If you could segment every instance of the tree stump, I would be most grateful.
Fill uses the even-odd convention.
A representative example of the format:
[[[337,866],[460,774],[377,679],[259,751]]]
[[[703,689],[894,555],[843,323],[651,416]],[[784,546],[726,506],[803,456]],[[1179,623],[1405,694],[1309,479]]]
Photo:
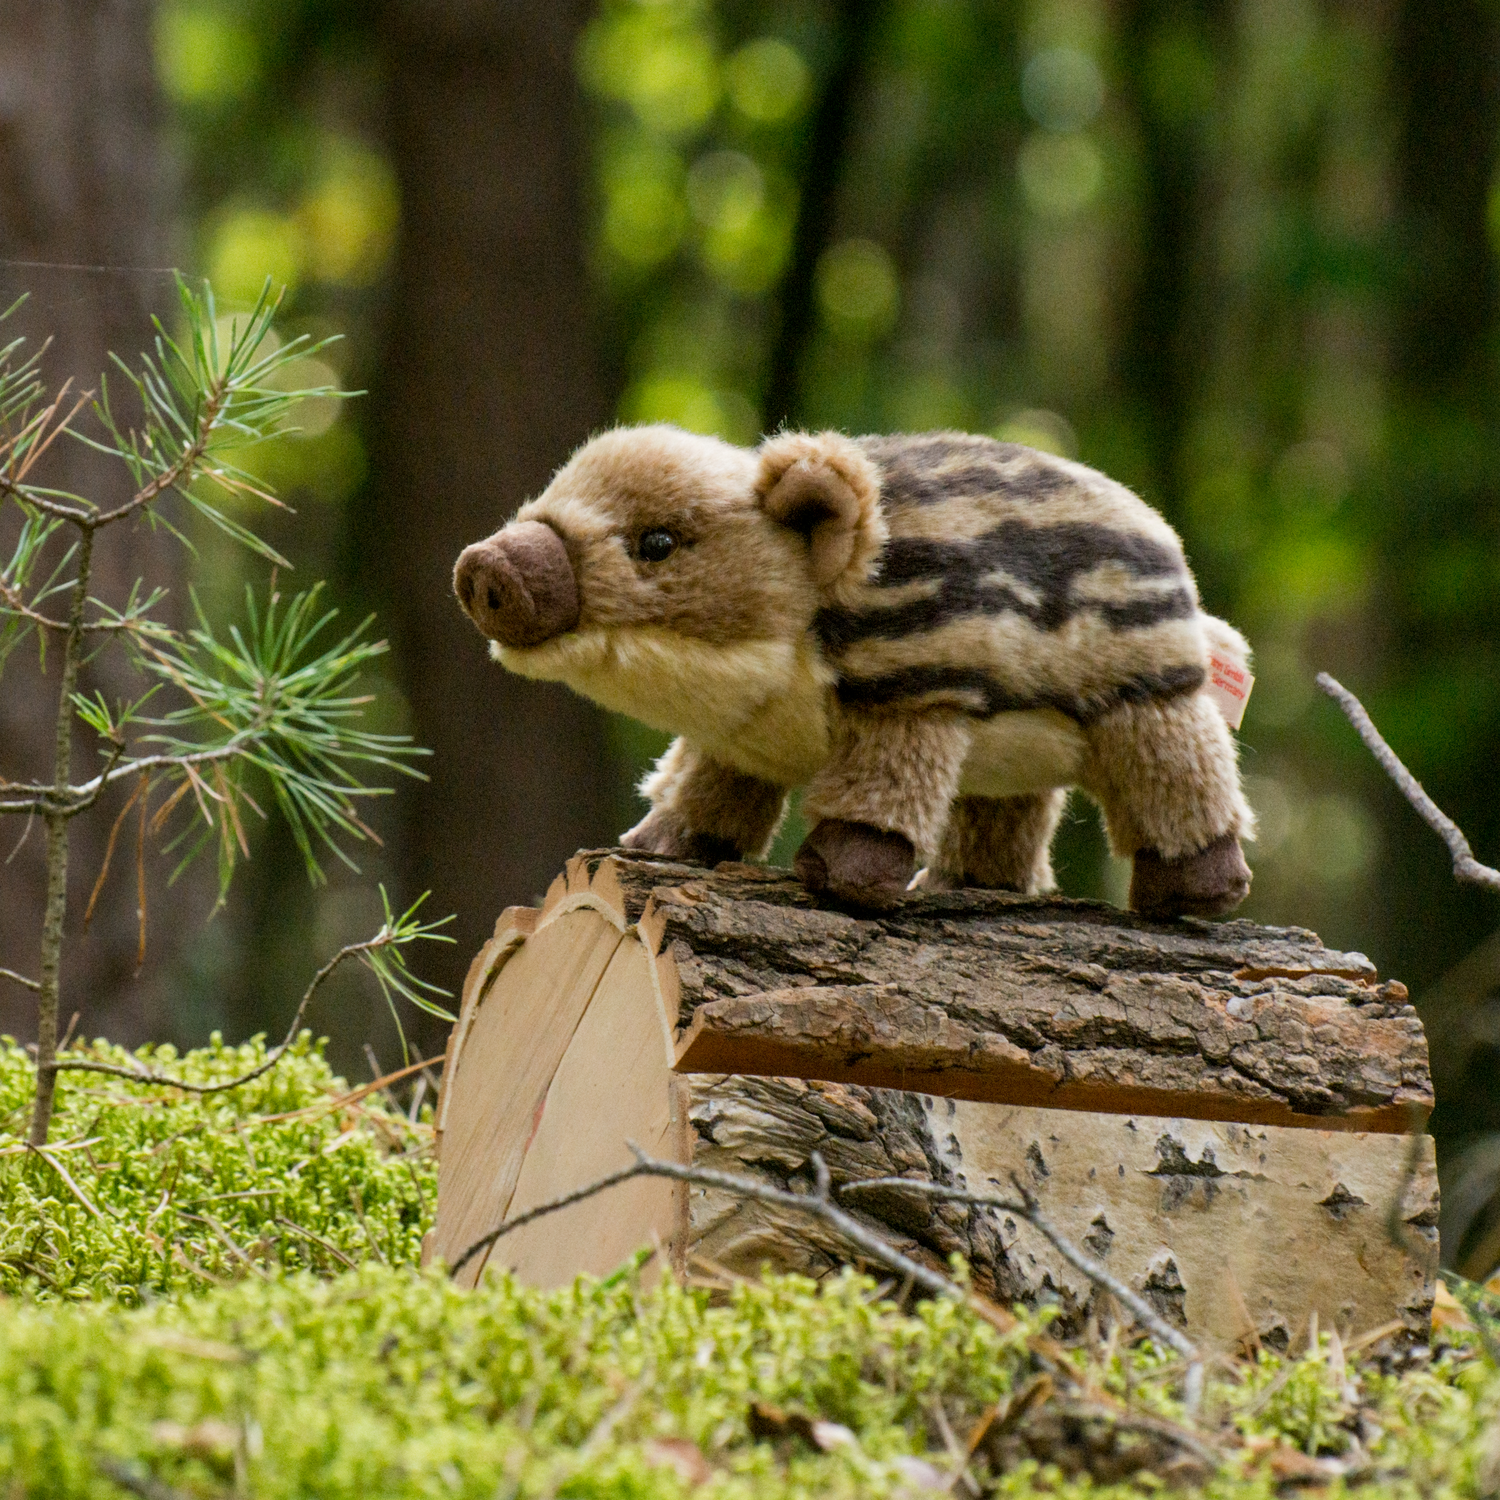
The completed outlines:
[[[1235,922],[1154,923],[1100,903],[971,891],[914,895],[877,917],[820,907],[788,872],[735,863],[704,869],[608,850],[577,855],[538,908],[508,908],[469,971],[438,1110],[441,1191],[429,1253],[451,1263],[502,1221],[631,1163],[627,1140],[656,1156],[738,1172],[787,1188],[812,1183],[811,1153],[824,1157],[836,1182],[893,1174],[1007,1194],[1019,1173],[1063,1232],[1183,1327],[1229,1339],[1290,1340],[1311,1314],[1355,1331],[1392,1321],[1425,1332],[1437,1261],[1437,1187],[1430,1139],[1418,1133],[1432,1104],[1425,1036],[1401,984],[1381,981],[1364,955],[1329,951],[1311,932]],[[543,1285],[610,1270],[653,1241],[674,1266],[753,1274],[764,1263],[821,1275],[851,1257],[834,1232],[791,1211],[657,1179],[638,1179],[517,1230],[462,1268],[471,1285],[489,1260]],[[1057,1298],[1070,1321],[1086,1316],[1094,1288],[1032,1230],[1000,1213],[893,1192],[860,1195],[857,1213],[901,1250],[936,1266],[962,1252],[978,1289],[1003,1302]]]

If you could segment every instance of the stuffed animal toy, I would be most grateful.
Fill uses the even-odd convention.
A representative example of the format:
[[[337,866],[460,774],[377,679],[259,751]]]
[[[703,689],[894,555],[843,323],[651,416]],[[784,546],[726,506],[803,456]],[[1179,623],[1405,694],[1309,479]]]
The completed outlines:
[[[454,590],[504,668],[530,678],[561,681],[598,703],[678,736],[642,785],[652,811],[621,838],[627,848],[706,864],[765,855],[795,786],[812,829],[794,860],[808,889],[860,908],[880,909],[919,883],[1039,892],[1052,887],[1049,847],[1069,786],[1081,786],[1102,805],[1113,851],[1133,860],[1130,906],[1152,916],[1222,914],[1245,898],[1251,877],[1238,841],[1254,832],[1226,719],[1204,687],[1211,649],[1244,659],[1248,649],[1232,628],[1202,613],[1178,537],[1162,517],[1124,487],[1083,465],[990,438],[945,432],[905,436],[780,433],[751,450],[661,425],[611,430],[585,444],[508,524],[460,554]]]

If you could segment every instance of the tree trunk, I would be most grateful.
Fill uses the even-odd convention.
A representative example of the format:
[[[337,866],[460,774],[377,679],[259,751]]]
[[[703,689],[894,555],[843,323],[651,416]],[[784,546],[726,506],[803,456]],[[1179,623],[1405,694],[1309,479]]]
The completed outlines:
[[[401,900],[431,889],[431,911],[459,913],[452,956],[424,955],[423,972],[457,986],[463,962],[483,935],[476,923],[488,905],[532,898],[572,848],[613,836],[620,797],[602,715],[560,688],[532,685],[497,668],[451,594],[451,572],[459,550],[500,525],[610,413],[595,364],[583,236],[581,107],[573,74],[573,48],[588,5],[541,0],[502,7],[456,0],[408,0],[389,9],[383,36],[390,93],[389,140],[402,191],[403,223],[372,425],[376,476],[369,513],[358,515],[357,576],[376,588],[416,741],[434,750],[425,784],[405,783],[398,791],[394,859]]]
[[[150,314],[168,314],[176,298],[170,273],[168,194],[159,147],[159,120],[151,52],[152,7],[143,0],[33,0],[0,9],[0,306],[26,293],[29,300],[0,331],[6,341],[23,332],[32,348],[52,337],[43,372],[53,389],[72,376],[75,392],[96,390],[112,350],[128,361],[150,345]],[[149,927],[146,972],[136,981],[138,935],[133,836],[124,836],[85,939],[81,918],[100,865],[111,824],[128,788],[73,823],[60,1021],[81,1010],[81,1029],[135,1044],[167,1024],[169,968],[212,898],[200,883],[189,888],[186,919]],[[0,775],[50,780],[61,641],[52,640],[43,675],[34,649],[23,647],[10,658],[0,687]],[[12,861],[0,866],[0,965],[36,976],[46,890],[43,831],[38,820]],[[139,575],[182,596],[183,548],[164,533],[143,526],[112,532],[94,561],[92,593],[119,605]],[[74,443],[56,443],[42,482],[77,491],[104,505],[130,493],[125,466]],[[80,690],[135,697],[140,686],[112,648],[84,668]],[[0,987],[0,1029],[26,1037],[35,1031],[35,999],[17,987]],[[165,860],[147,858],[147,911],[165,909]],[[94,775],[99,762],[92,735],[79,733],[73,753],[73,776]],[[19,818],[0,826],[0,862],[10,856],[23,832]],[[8,549],[18,520],[0,514],[0,549]],[[112,393],[128,416],[121,380],[111,380]]]

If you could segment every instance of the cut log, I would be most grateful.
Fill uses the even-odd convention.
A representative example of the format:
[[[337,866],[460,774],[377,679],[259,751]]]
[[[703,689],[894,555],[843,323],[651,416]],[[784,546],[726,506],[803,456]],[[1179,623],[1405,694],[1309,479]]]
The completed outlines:
[[[1100,903],[972,891],[910,897],[893,913],[870,919],[820,907],[786,871],[723,864],[711,875],[688,866],[592,855],[579,858],[574,879],[590,868],[619,890],[619,918],[629,924],[644,915],[672,962],[678,989],[676,1070],[813,1078],[1013,1104],[1350,1130],[1406,1132],[1432,1109],[1425,1035],[1401,983],[1381,983],[1365,955],[1330,951],[1306,929],[1268,929],[1244,921],[1155,923]]]
[[[1423,1033],[1399,984],[1381,983],[1363,955],[1330,952],[1309,932],[1237,923],[1154,924],[1099,904],[971,892],[913,897],[877,919],[819,908],[786,872],[736,865],[703,869],[605,852],[576,856],[538,910],[510,908],[470,969],[439,1103],[440,1194],[429,1252],[451,1263],[502,1221],[630,1164],[627,1140],[668,1159],[730,1169],[784,1186],[811,1182],[811,1153],[822,1153],[837,1182],[891,1174],[1007,1192],[1011,1171],[1023,1173],[1062,1229],[1186,1326],[1235,1338],[1251,1328],[1274,1343],[1314,1310],[1348,1328],[1400,1317],[1416,1332],[1431,1302],[1436,1259],[1436,1182],[1427,1138],[1412,1155],[1403,1136],[1431,1107]],[[497,1242],[487,1260],[543,1285],[613,1270],[634,1248],[655,1243],[680,1271],[695,1261],[742,1273],[765,1263],[821,1274],[849,1255],[834,1234],[793,1213],[645,1178],[542,1219]],[[871,1227],[935,1266],[962,1252],[981,1289],[1002,1300],[1060,1297],[1069,1316],[1082,1316],[1092,1289],[1023,1223],[894,1191],[860,1203]],[[480,1254],[461,1273],[472,1285],[487,1262]]]

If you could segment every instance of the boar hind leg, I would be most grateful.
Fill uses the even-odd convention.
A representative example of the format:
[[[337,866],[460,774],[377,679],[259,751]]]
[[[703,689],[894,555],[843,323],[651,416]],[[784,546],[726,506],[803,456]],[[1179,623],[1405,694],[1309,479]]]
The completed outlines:
[[[1239,838],[1253,836],[1254,819],[1241,791],[1234,742],[1220,712],[1206,696],[1197,692],[1163,702],[1124,705],[1089,725],[1082,783],[1103,804],[1112,851],[1134,861],[1129,905],[1146,915],[1169,918],[1185,915],[1212,916],[1231,910],[1248,894],[1251,875],[1240,848]]]
[[[935,888],[971,886],[1035,894],[1052,889],[1055,883],[1050,861],[1050,844],[1066,801],[1066,790],[1058,790],[1006,797],[961,796],[954,803],[930,884]]]
[[[809,889],[859,907],[879,909],[889,906],[907,889],[920,858],[925,861],[936,855],[971,737],[969,727],[960,716],[941,712],[876,713],[846,710],[840,723],[833,756],[805,790],[802,809],[813,828],[793,861],[798,876]]]
[[[678,738],[639,786],[653,808],[641,822],[620,837],[625,848],[712,867],[721,861],[764,856],[783,817],[786,789],[714,761]]]

